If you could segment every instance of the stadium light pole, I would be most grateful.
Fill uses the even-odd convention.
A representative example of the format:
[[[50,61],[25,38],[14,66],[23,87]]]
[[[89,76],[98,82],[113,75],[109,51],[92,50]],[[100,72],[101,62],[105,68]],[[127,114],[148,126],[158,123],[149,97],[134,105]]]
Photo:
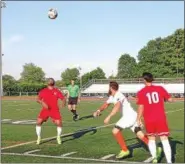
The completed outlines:
[[[81,72],[82,68],[80,67],[78,67],[79,72],[80,74],[80,78],[79,76],[80,80],[80,91],[82,88],[82,77]]]

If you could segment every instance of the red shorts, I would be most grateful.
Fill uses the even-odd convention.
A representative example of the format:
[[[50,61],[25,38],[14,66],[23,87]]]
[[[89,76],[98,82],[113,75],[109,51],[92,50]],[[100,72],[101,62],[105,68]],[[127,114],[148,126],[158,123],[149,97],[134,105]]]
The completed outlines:
[[[169,131],[167,123],[168,122],[164,119],[165,120],[155,121],[150,121],[146,122],[145,120],[145,126],[147,135],[150,136],[169,136]]]
[[[61,118],[62,120],[61,115],[59,110],[54,110],[42,109],[40,113],[39,114],[38,118],[40,118],[44,120],[44,121],[48,121],[47,120],[49,117],[53,119],[51,120],[61,120]]]

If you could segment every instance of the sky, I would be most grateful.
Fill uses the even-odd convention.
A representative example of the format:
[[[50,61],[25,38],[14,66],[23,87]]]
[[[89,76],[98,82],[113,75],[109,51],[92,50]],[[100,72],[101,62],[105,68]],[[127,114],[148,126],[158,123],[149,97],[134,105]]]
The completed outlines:
[[[118,60],[121,54],[127,53],[136,58],[139,50],[145,46],[149,40],[159,37],[165,37],[171,34],[178,28],[184,28],[184,2],[180,1],[151,1],[147,2],[143,1],[126,1],[104,1],[100,2],[96,1],[72,1],[68,2],[64,1],[47,1],[33,2],[9,1],[6,8],[2,9],[2,53],[4,53],[3,60],[3,74],[8,74],[13,76],[17,79],[19,79],[25,63],[33,63],[42,68],[47,77],[52,77],[59,81],[61,73],[67,68],[71,68],[81,66],[81,74],[88,72],[99,66],[103,69],[107,77],[112,74],[116,75],[117,71],[117,66]],[[47,15],[49,8],[56,8],[58,12],[58,17],[54,20],[50,20]]]

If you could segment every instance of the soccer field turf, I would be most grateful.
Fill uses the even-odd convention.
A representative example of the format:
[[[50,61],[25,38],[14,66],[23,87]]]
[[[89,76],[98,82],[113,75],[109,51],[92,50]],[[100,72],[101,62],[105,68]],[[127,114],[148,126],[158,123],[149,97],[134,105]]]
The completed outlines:
[[[103,121],[112,108],[110,108],[103,112],[101,116],[97,118],[92,118],[90,115],[103,103],[100,101],[85,101],[80,103],[78,110],[81,119],[75,122],[72,119],[72,115],[67,108],[62,109],[61,111],[63,119],[63,135],[62,139],[63,143],[62,145],[57,145],[55,135],[56,137],[56,128],[50,120],[43,125],[42,132],[42,139],[45,139],[41,145],[35,145],[36,136],[35,131],[35,121],[40,110],[40,105],[33,101],[8,101],[4,100],[2,103],[2,151],[1,157],[2,163],[70,163],[74,162],[77,163],[84,162],[82,163],[97,162],[101,163],[106,162],[120,162],[115,159],[115,156],[121,149],[112,136],[112,130],[113,124],[120,118],[120,114],[118,114],[113,118],[108,126],[104,126]],[[184,162],[184,102],[178,102],[174,103],[166,103],[166,109],[170,131],[171,129],[170,141],[175,162],[180,163]],[[144,161],[150,157],[149,153],[143,145],[136,139],[134,134],[127,128],[123,133],[125,140],[131,151],[132,155],[120,161],[122,162],[126,161],[139,162]],[[166,162],[165,158],[163,157],[160,162]],[[133,102],[133,106],[136,107],[135,102]]]

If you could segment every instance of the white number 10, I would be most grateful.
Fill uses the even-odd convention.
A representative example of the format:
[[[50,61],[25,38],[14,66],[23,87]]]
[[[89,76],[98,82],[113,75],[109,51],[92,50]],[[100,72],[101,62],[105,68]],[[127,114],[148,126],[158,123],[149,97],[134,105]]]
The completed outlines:
[[[146,95],[148,98],[149,104],[156,103],[160,102],[159,101],[159,96],[157,92],[153,92],[151,93],[147,93]]]

